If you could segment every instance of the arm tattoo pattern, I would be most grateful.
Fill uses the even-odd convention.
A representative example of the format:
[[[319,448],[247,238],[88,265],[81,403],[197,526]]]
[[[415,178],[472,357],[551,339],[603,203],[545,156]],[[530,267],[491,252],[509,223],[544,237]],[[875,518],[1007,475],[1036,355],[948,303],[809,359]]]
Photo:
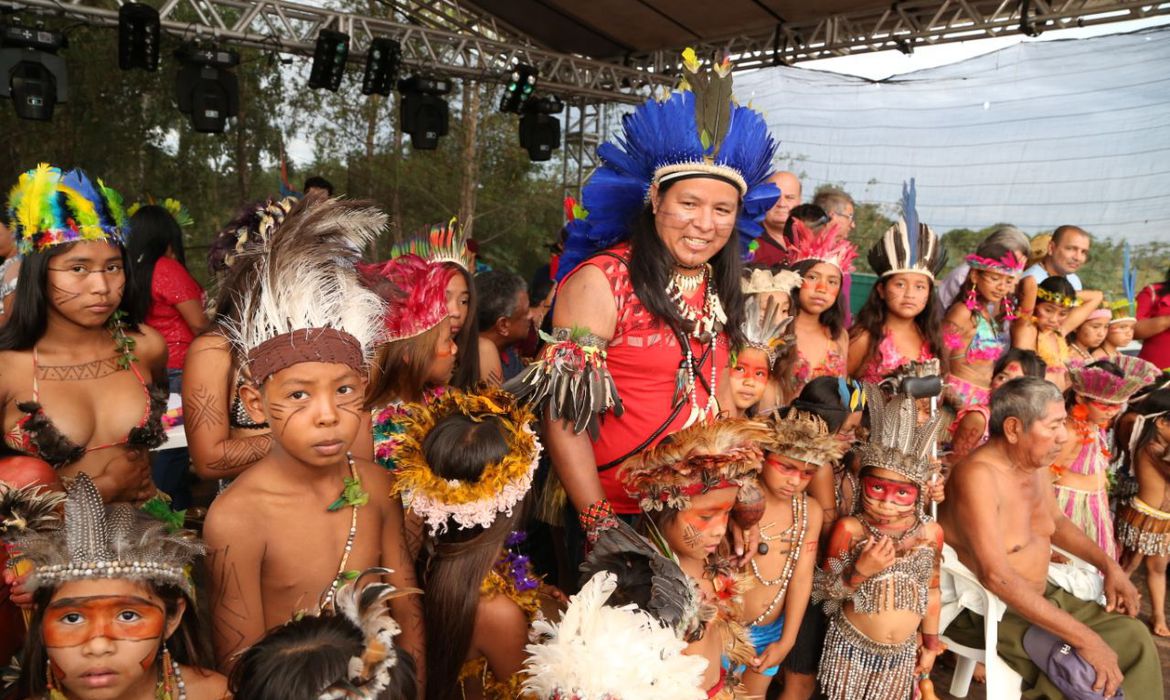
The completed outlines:
[[[193,430],[197,430],[204,426],[213,426],[217,424],[226,424],[227,420],[226,410],[221,404],[220,397],[205,385],[200,385],[193,390],[189,401],[184,401],[184,420]]]
[[[271,449],[272,437],[269,433],[245,438],[228,440],[223,442],[222,454],[221,458],[208,464],[207,468],[212,471],[229,471],[252,464],[267,456]]]

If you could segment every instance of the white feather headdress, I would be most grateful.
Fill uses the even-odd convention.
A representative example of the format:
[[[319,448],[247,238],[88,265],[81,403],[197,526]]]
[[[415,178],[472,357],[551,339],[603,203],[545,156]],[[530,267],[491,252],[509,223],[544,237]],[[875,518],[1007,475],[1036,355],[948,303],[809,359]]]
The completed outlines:
[[[384,302],[378,294],[364,286],[355,268],[363,249],[386,225],[387,216],[370,203],[313,197],[300,201],[279,226],[279,235],[270,235],[264,245],[240,255],[255,258],[254,284],[238,293],[239,318],[226,329],[235,347],[253,368],[252,378],[261,383],[278,370],[300,361],[336,362],[364,367],[379,340],[383,325]]]
[[[683,655],[686,643],[652,616],[633,605],[614,607],[604,605],[617,586],[614,573],[603,571],[594,575],[572,599],[559,624],[537,619],[533,624],[533,635],[543,641],[527,646],[525,690],[540,700],[702,700],[708,696],[701,686],[707,662],[703,657]]]

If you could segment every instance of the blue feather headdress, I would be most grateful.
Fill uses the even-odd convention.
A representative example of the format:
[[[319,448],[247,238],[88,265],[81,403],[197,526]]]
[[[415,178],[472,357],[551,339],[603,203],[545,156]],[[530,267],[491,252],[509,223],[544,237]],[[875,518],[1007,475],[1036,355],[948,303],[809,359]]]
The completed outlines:
[[[1136,320],[1136,290],[1137,276],[1132,264],[1130,247],[1127,240],[1123,248],[1123,266],[1122,283],[1125,300],[1117,300],[1108,304],[1112,316],[1110,323],[1118,323]]]
[[[93,181],[81,170],[64,171],[42,162],[38,167],[23,174],[9,194],[8,209],[15,239],[21,254],[44,250],[55,245],[85,241],[109,241],[121,245],[126,219],[121,197],[114,189],[105,186],[101,180]]]
[[[651,185],[672,179],[699,176],[723,179],[737,188],[741,197],[736,230],[752,238],[762,233],[761,220],[779,196],[779,189],[768,181],[776,145],[761,114],[749,108],[735,104],[732,98],[730,66],[726,60],[709,72],[701,71],[692,49],[683,53],[686,82],[664,101],[650,100],[623,118],[621,135],[597,148],[601,164],[583,187],[581,204],[589,216],[569,222],[564,252],[558,270],[558,281],[591,255],[627,239],[630,225],[645,205]]]
[[[942,247],[938,238],[928,226],[920,221],[916,208],[916,182],[912,177],[908,183],[904,182],[901,205],[902,217],[891,226],[869,251],[868,259],[873,270],[880,277],[910,272],[924,274],[934,279],[945,264],[946,252]]]

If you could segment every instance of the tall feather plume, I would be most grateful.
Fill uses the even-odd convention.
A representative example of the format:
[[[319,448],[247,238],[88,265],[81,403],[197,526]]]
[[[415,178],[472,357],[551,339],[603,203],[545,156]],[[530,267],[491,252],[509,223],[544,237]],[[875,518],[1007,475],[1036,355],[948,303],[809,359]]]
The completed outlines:
[[[1137,276],[1132,264],[1130,246],[1128,241],[1125,241],[1123,251],[1123,272],[1122,281],[1124,294],[1129,306],[1129,311],[1132,315],[1136,313],[1135,303],[1136,299],[1136,290]]]
[[[81,472],[69,487],[68,497],[65,503],[65,517],[66,543],[71,560],[75,562],[94,562],[107,561],[113,558],[113,554],[108,537],[105,506],[98,491],[89,476]]]
[[[868,402],[867,407],[870,413],[870,433],[868,441],[860,450],[862,465],[883,468],[900,474],[920,485],[926,484],[933,472],[933,465],[930,458],[943,418],[941,412],[919,425],[916,400],[900,393],[888,399],[877,385],[864,385]]]
[[[918,260],[919,221],[916,206],[916,182],[914,178],[910,178],[909,183],[903,182],[902,212],[905,222],[909,248],[909,260]]]
[[[46,205],[50,193],[54,191],[61,177],[61,170],[46,163],[40,163],[35,170],[21,175],[10,196],[11,197],[15,222],[29,233],[40,231],[52,225],[53,219]]]
[[[245,353],[268,339],[301,329],[330,328],[343,331],[355,337],[368,357],[381,337],[384,302],[378,295],[363,285],[355,269],[362,249],[371,242],[386,223],[387,216],[369,203],[337,199],[307,198],[299,203],[262,247],[240,254],[255,269],[254,286],[239,293],[240,318],[228,328],[232,341]]]

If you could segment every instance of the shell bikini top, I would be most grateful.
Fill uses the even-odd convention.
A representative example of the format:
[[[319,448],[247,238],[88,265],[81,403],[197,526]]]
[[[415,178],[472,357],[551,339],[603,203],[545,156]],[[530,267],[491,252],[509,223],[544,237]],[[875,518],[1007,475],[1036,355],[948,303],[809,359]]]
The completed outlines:
[[[32,401],[18,403],[16,408],[25,414],[4,436],[5,442],[11,447],[43,459],[55,469],[59,469],[79,461],[89,452],[121,446],[152,449],[162,444],[166,439],[161,417],[166,410],[167,398],[165,391],[148,385],[133,361],[128,366],[138,380],[147,399],[143,415],[137,424],[130,429],[125,437],[118,441],[89,447],[78,445],[67,437],[56,427],[39,402],[39,384],[37,379],[38,355],[34,347],[33,357]]]

